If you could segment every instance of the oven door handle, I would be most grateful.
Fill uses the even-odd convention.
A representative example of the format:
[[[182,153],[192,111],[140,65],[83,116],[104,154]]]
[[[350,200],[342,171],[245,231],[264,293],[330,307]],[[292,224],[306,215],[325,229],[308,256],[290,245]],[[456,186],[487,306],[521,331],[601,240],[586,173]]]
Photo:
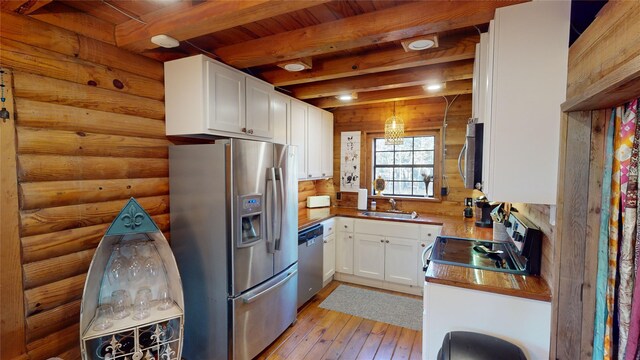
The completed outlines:
[[[434,245],[433,243],[428,246],[422,251],[422,268],[424,272],[426,272],[430,263],[430,259],[431,253]],[[427,257],[427,252],[429,252],[428,256]]]

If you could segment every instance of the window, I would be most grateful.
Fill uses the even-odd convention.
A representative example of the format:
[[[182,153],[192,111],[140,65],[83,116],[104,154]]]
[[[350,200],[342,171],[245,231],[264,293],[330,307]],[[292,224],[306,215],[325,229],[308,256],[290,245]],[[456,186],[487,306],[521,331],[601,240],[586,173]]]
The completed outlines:
[[[383,195],[423,197],[434,197],[434,168],[437,160],[435,147],[437,140],[436,135],[406,136],[402,145],[385,145],[385,138],[373,138],[373,170],[374,180],[381,176],[386,182]],[[428,188],[425,182],[429,177]]]

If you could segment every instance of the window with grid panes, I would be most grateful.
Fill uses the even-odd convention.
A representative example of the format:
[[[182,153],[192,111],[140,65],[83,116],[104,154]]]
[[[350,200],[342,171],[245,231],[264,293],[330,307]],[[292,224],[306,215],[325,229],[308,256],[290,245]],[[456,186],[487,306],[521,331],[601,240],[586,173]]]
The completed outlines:
[[[434,197],[434,187],[433,180],[429,183],[428,188],[425,186],[424,175],[433,177],[436,158],[435,150],[436,136],[412,136],[404,138],[404,143],[400,145],[386,145],[384,138],[374,138],[373,161],[373,168],[374,180],[381,176],[386,183],[383,195],[425,197]]]

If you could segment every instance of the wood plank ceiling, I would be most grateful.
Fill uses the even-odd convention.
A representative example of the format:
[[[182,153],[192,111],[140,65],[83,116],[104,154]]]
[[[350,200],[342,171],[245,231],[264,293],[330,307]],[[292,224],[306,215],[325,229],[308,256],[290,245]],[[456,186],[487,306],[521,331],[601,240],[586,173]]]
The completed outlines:
[[[302,0],[293,1],[279,0],[208,1],[114,0],[89,1],[77,0],[9,0],[2,3],[3,10],[16,11],[161,61],[165,61],[202,53],[269,82],[285,93],[323,108],[471,93],[475,45],[479,40],[479,29],[485,30],[496,8],[522,1],[504,1]],[[401,43],[404,39],[436,34],[439,46],[427,50],[406,52]],[[165,34],[180,40],[180,46],[172,49],[160,48],[150,42],[151,36]],[[289,72],[276,65],[297,59],[311,62],[312,68],[298,72]],[[445,87],[438,91],[426,91],[423,86],[429,83],[444,83]],[[356,93],[357,99],[346,102],[338,100],[336,95]]]

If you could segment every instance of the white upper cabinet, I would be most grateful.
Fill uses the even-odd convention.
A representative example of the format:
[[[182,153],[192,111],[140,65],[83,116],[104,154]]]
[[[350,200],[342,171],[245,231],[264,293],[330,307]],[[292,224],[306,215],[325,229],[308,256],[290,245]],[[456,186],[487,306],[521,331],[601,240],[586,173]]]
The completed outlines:
[[[273,135],[273,142],[281,144],[290,144],[291,134],[291,116],[290,114],[291,102],[290,98],[274,91],[271,95],[271,119],[273,123],[274,130]]]
[[[273,136],[273,125],[270,108],[270,96],[273,91],[273,86],[202,55],[198,55],[171,61],[165,63],[165,91],[166,135],[187,136],[211,135],[252,139],[270,140]]]
[[[322,177],[329,177],[333,176],[333,114],[327,111],[322,110],[322,129],[321,164],[322,162],[321,169]]]
[[[242,74],[219,65],[210,61],[205,61],[206,71],[205,80],[207,84],[207,92],[205,92],[205,101],[208,105],[207,122],[208,129],[226,131],[236,133],[242,133],[245,126],[245,103],[244,99],[245,93],[245,76]]]
[[[323,135],[322,128],[322,110],[315,107],[309,106],[308,111],[308,125],[307,148],[307,154],[308,178],[317,178],[322,177],[322,139]]]
[[[250,77],[246,77],[246,127],[245,132],[250,135],[260,137],[271,139],[273,137],[274,127],[271,109],[271,96],[274,91],[273,86],[269,84]]]
[[[490,26],[489,36],[481,38],[480,57],[482,66],[484,45],[487,52],[487,78],[490,83],[479,84],[490,86],[486,93],[484,116],[481,121],[485,123],[483,158],[483,189],[489,200],[543,204],[556,204],[561,103],[565,101],[567,70],[570,10],[570,1],[535,1],[496,9],[495,21]],[[477,97],[481,107],[481,97]]]
[[[292,99],[291,102],[291,139],[290,144],[298,147],[298,179],[306,179],[308,174],[307,169],[307,163],[306,148],[308,105],[298,100]]]

